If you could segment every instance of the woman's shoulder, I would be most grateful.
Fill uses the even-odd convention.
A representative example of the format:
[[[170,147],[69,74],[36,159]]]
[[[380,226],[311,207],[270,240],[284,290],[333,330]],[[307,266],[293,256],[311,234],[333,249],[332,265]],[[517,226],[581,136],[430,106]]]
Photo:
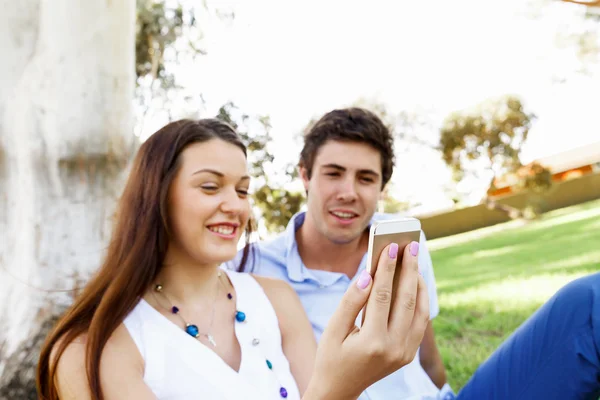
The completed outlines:
[[[262,288],[273,307],[281,324],[285,325],[285,321],[296,318],[300,316],[305,316],[305,311],[297,294],[290,284],[282,280],[275,278],[253,275],[252,276]]]
[[[64,343],[64,338],[57,342],[51,353],[51,363],[55,362],[56,358],[59,357],[56,366],[56,382],[60,392],[65,398],[89,398],[90,394],[87,373],[87,350],[89,338],[89,334],[81,334],[66,345],[60,357],[58,351]],[[116,330],[112,333],[102,351],[100,359],[100,375],[111,380],[111,375],[124,373],[133,376],[143,376],[144,366],[144,361],[135,344],[124,325],[120,324]]]
[[[243,285],[245,289],[254,286],[258,283],[258,285],[265,293],[270,298],[275,295],[285,296],[285,298],[297,296],[294,290],[287,282],[280,279],[269,277],[247,272],[240,272],[229,270],[227,270],[227,274],[233,282],[235,286]]]
[[[272,303],[289,302],[294,302],[299,301],[297,294],[290,284],[280,279],[250,274],[258,283]]]

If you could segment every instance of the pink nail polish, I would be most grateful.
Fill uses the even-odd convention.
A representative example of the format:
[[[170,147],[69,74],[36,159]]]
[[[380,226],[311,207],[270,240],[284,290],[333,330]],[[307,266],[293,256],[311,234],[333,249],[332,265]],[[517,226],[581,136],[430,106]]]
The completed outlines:
[[[360,275],[357,281],[357,286],[361,289],[365,289],[369,284],[371,280],[371,275],[365,270],[363,270]]]
[[[395,259],[397,257],[398,249],[398,244],[396,243],[391,243],[389,249],[388,254],[391,259]]]
[[[419,243],[415,242],[411,242],[410,247],[410,252],[412,256],[417,256],[419,248]]]

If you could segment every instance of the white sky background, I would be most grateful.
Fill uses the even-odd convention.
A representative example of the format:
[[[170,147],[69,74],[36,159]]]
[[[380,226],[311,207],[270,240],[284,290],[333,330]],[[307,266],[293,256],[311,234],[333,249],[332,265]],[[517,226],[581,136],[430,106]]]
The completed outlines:
[[[574,73],[580,65],[573,48],[562,50],[556,47],[556,32],[581,25],[581,7],[555,2],[537,19],[527,13],[527,0],[392,1],[306,0],[299,2],[280,0],[213,0],[208,6],[235,11],[235,18],[230,24],[213,18],[203,22],[205,34],[204,47],[209,53],[194,65],[185,65],[176,73],[180,83],[203,96],[207,103],[203,116],[214,115],[218,107],[231,100],[247,114],[269,114],[272,122],[273,149],[279,163],[296,162],[300,148],[290,145],[293,136],[302,130],[311,118],[366,97],[384,102],[392,113],[419,108],[433,110],[438,123],[450,112],[472,106],[489,97],[511,93],[520,95],[526,104],[538,117],[523,156],[523,162],[600,140],[600,72],[588,77]],[[443,196],[442,186],[449,182],[450,176],[442,161],[432,151],[421,150],[399,155],[396,171],[393,178],[399,197],[418,199],[429,210],[447,206],[449,201]],[[143,138],[167,122],[160,117],[150,118],[144,124]],[[476,202],[482,189],[468,188]],[[563,83],[555,83],[556,76],[569,78]]]

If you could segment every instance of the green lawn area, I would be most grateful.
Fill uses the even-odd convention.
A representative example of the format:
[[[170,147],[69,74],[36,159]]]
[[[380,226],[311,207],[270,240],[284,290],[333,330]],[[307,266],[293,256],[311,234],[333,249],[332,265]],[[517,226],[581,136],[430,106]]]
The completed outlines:
[[[430,242],[440,304],[440,314],[434,321],[436,336],[452,387],[457,390],[463,386],[475,370],[515,329],[562,286],[573,279],[600,270],[600,200],[547,213],[540,220],[528,223],[515,221],[450,237],[437,239]]]

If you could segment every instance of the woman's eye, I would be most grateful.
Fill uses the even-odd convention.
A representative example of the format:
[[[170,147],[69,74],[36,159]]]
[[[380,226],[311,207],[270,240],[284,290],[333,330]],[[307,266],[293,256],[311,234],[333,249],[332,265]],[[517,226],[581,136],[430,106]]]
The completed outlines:
[[[249,194],[248,190],[238,189],[240,190],[237,190],[238,193],[244,196],[247,196]]]
[[[218,187],[214,186],[202,186],[200,187],[204,190],[211,191],[213,191],[218,189]]]

